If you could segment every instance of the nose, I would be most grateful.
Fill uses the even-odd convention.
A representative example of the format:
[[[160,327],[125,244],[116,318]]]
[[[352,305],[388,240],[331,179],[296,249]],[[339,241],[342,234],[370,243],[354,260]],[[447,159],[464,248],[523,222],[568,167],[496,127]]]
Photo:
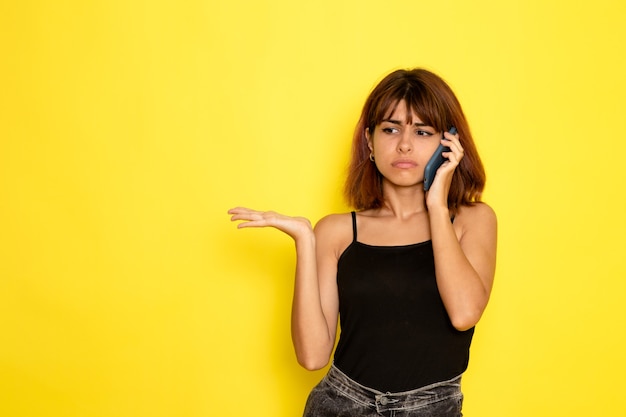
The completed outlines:
[[[406,153],[411,151],[412,149],[412,145],[410,135],[411,134],[410,129],[407,129],[401,137],[398,143],[397,150],[401,153]]]

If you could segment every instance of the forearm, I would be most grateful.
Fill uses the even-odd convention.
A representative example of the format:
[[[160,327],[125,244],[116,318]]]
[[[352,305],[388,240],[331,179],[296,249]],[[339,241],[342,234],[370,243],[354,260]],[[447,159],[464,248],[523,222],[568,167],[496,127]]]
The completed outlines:
[[[307,369],[319,369],[327,364],[334,344],[334,338],[331,334],[323,309],[321,298],[316,259],[316,243],[314,233],[310,234],[296,240],[296,247],[297,259],[291,321],[292,338],[298,362]]]

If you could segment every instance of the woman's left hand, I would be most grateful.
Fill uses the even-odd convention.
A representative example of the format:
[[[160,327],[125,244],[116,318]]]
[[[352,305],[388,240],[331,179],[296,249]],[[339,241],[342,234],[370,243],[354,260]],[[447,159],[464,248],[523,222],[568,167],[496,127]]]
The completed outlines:
[[[437,171],[430,190],[426,194],[426,203],[429,209],[440,207],[448,208],[448,196],[454,172],[465,154],[458,134],[453,135],[446,131],[441,143],[449,148],[450,152],[443,152],[443,156],[447,159]]]

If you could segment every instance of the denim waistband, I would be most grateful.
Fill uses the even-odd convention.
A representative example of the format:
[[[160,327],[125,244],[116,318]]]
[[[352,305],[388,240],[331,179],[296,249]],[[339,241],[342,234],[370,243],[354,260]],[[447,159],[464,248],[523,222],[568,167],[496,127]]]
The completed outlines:
[[[430,406],[435,403],[457,397],[462,397],[461,388],[461,375],[455,377],[449,380],[435,383],[413,390],[396,393],[386,393],[370,388],[364,386],[351,379],[333,364],[324,379],[339,392],[347,397],[360,404],[376,408],[378,412],[405,410],[415,410],[424,407]]]

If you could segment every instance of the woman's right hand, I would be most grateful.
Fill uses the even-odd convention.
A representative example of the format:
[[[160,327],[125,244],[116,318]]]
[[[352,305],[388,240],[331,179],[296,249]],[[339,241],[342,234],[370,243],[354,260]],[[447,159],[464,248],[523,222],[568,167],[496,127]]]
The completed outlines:
[[[231,221],[243,221],[237,225],[238,228],[255,227],[273,227],[289,235],[295,240],[306,237],[308,235],[313,233],[313,229],[310,221],[303,217],[294,217],[288,216],[272,211],[259,211],[243,207],[236,207],[227,211],[231,216]]]
[[[332,227],[322,226],[323,234],[322,243],[319,247],[310,221],[303,217],[291,217],[271,211],[259,211],[241,207],[228,210],[232,221],[240,221],[237,228],[256,227],[273,227],[289,235],[294,239],[297,253],[291,325],[293,342],[298,362],[308,370],[319,370],[328,364],[334,346],[338,319],[338,297],[336,279],[336,260],[333,249],[328,242],[332,240]],[[318,262],[321,267],[318,273]]]

